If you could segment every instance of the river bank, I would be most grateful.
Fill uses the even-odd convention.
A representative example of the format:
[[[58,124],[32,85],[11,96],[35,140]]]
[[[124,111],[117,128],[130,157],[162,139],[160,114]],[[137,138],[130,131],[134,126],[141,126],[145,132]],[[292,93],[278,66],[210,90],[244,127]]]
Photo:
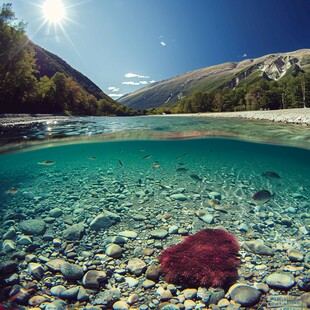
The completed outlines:
[[[297,109],[276,110],[258,111],[251,111],[229,112],[203,113],[181,114],[174,114],[168,116],[193,116],[217,118],[239,118],[261,120],[266,120],[276,122],[289,123],[310,125],[310,108],[299,108]]]

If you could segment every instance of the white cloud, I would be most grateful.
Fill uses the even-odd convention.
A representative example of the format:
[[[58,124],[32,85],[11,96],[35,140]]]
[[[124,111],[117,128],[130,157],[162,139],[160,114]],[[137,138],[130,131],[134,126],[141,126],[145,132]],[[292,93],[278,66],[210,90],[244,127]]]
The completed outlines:
[[[141,86],[142,85],[145,85],[149,83],[146,81],[140,81]]]
[[[124,77],[129,78],[142,78],[146,79],[150,78],[149,76],[145,76],[137,74],[132,73],[128,73],[124,75]]]
[[[108,87],[108,91],[109,90],[113,92],[117,92],[121,89],[113,86],[110,87]]]
[[[243,58],[247,57],[247,54],[245,52],[242,56]]]
[[[129,85],[136,86],[140,85],[140,82],[129,81],[127,82],[122,82],[123,85]]]
[[[160,43],[163,47],[167,45],[164,41],[161,41]]]
[[[148,83],[155,83],[157,81],[154,80],[152,80]]]
[[[109,94],[107,95],[113,98],[114,97],[115,98],[119,98],[125,95],[123,94]]]

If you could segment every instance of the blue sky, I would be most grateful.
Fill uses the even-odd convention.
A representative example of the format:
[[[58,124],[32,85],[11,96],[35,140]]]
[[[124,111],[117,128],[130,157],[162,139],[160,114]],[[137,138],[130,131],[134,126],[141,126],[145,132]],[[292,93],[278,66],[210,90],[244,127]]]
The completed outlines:
[[[169,78],[193,70],[230,61],[240,61],[246,58],[255,58],[269,53],[284,52],[310,47],[310,0],[56,0],[62,1],[66,11],[66,18],[62,23],[62,28],[57,25],[49,27],[47,23],[40,27],[44,21],[42,7],[47,0],[8,0],[13,6],[17,18],[28,22],[27,34],[35,43],[61,57],[72,66],[87,76],[106,93],[112,95],[114,99],[123,94],[131,92],[152,82]]]

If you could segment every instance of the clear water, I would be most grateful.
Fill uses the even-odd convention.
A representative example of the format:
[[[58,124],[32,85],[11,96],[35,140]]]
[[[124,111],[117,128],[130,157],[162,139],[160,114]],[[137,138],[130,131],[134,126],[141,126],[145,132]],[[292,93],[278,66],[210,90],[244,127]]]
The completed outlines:
[[[233,120],[206,120],[202,118],[151,118],[135,118],[113,119],[103,118],[87,125],[83,123],[83,131],[78,125],[80,121],[68,123],[42,124],[13,131],[15,136],[10,135],[10,129],[3,133],[3,150],[7,153],[0,156],[0,170],[1,228],[3,233],[21,220],[15,214],[22,214],[29,218],[47,218],[51,209],[58,207],[64,211],[62,217],[48,224],[48,231],[60,239],[66,226],[65,221],[89,223],[103,208],[121,215],[121,222],[107,231],[94,234],[89,229],[79,244],[79,251],[91,250],[93,242],[104,248],[104,237],[115,235],[122,230],[135,230],[139,236],[139,245],[143,248],[153,246],[149,241],[151,229],[174,225],[183,228],[190,234],[207,227],[223,227],[235,235],[241,243],[254,237],[262,239],[272,248],[282,247],[277,256],[277,267],[273,263],[274,258],[261,256],[255,264],[266,264],[266,268],[259,272],[261,281],[273,271],[282,269],[288,264],[287,249],[295,249],[307,253],[307,232],[309,225],[310,156],[308,127]],[[275,197],[265,204],[256,205],[251,198],[258,190],[269,190]],[[214,211],[207,203],[211,191],[221,193],[220,204],[227,213]],[[156,246],[154,254],[147,261],[155,260],[161,248],[180,241],[181,235],[170,235],[161,244]],[[194,213],[201,209],[208,210],[214,217],[214,222],[210,224],[201,221]],[[127,258],[133,257],[137,244],[133,242],[127,246],[126,254],[119,261],[118,265]],[[41,252],[45,255],[52,243],[42,241],[42,237],[33,237],[41,246]],[[174,192],[182,192],[187,198],[186,202],[175,201],[169,198]],[[269,179],[261,175],[268,170],[280,174],[280,179]],[[149,219],[145,222],[136,222],[131,218],[136,214],[144,215]],[[63,139],[67,132],[78,132],[76,139]],[[239,228],[243,223],[253,232],[250,236]],[[242,273],[251,269],[245,262],[240,272],[243,282]],[[290,219],[291,226],[283,225],[283,219]],[[195,180],[190,174],[197,174],[202,180]],[[43,165],[44,161],[52,161],[54,165]],[[63,131],[61,141],[58,135],[61,127]],[[19,149],[28,152],[7,152]],[[163,214],[171,214],[170,218],[164,219]],[[19,139],[21,130],[25,138]],[[265,143],[255,143],[250,141],[265,141]],[[187,170],[178,171],[181,167]]]

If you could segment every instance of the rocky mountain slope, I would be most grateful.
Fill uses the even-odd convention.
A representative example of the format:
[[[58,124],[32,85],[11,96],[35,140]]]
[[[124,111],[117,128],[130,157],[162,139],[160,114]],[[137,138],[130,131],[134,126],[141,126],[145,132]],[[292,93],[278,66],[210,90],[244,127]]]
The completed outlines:
[[[269,80],[279,80],[292,70],[299,70],[310,71],[310,49],[304,49],[286,53],[271,54],[254,59],[249,59],[239,62],[230,62],[189,72],[173,78],[155,83],[125,96],[120,99],[120,103],[135,109],[143,109],[154,108],[162,106],[174,106],[181,99],[189,95],[195,90],[204,91],[213,91],[217,89],[222,89],[227,87],[234,88],[243,83],[253,83],[263,78]]]

